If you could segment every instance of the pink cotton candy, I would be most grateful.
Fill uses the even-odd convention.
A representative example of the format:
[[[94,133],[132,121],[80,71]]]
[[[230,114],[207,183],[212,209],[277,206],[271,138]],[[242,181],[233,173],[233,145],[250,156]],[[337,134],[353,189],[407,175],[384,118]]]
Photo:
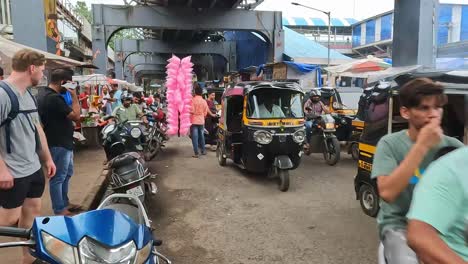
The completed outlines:
[[[168,108],[168,125],[169,123],[168,135],[175,135],[179,134],[184,136],[188,134],[191,124],[190,120],[191,102],[192,97],[191,93],[192,87],[192,80],[193,64],[191,61],[191,56],[181,59],[174,55],[168,60],[168,64],[166,67],[167,76],[166,80]]]

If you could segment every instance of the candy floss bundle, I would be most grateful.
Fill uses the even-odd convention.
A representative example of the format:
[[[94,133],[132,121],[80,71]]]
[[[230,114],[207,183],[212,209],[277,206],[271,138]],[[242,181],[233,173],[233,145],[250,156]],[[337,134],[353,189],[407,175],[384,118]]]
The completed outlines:
[[[166,84],[167,90],[168,112],[168,122],[169,126],[168,133],[170,135],[179,135],[183,136],[188,135],[191,124],[190,117],[192,94],[191,95],[192,87],[192,77],[193,63],[191,63],[191,56],[186,57],[181,60],[181,59],[174,55],[168,60],[167,71],[167,80]]]

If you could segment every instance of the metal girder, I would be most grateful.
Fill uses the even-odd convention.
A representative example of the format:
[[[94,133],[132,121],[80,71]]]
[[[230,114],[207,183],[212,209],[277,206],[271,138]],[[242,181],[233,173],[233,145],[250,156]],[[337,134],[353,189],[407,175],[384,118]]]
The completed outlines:
[[[186,42],[165,42],[160,40],[148,39],[143,40],[120,40],[115,42],[115,52],[122,55],[116,58],[116,65],[121,64],[122,68],[128,55],[137,52],[150,52],[164,54],[216,54],[224,57],[228,63],[229,67],[228,71],[237,69],[236,48],[236,43],[231,41],[221,42],[202,42],[193,44]]]
[[[140,71],[148,71],[148,70],[165,72],[166,70],[166,69],[164,64],[147,64],[143,63],[143,64],[136,65],[134,69],[135,75]]]
[[[165,73],[166,69],[165,66],[167,65],[163,64],[157,64],[143,63],[139,63],[141,64],[136,64],[131,71],[127,71],[126,80],[127,81],[131,83],[136,81],[136,76],[142,71],[157,71]]]
[[[143,77],[144,76],[154,76],[156,80],[157,79],[164,79],[166,75],[166,73],[164,72],[153,70],[141,70],[143,71],[139,71],[135,76],[135,82],[138,86],[139,85],[141,84],[141,80]]]
[[[151,64],[167,64],[167,60],[161,56],[154,54],[144,54],[135,52],[128,55],[125,53],[117,53],[115,60],[115,68],[116,78],[124,79],[127,71],[127,65],[131,64],[134,65],[146,63]],[[124,57],[127,60],[123,60]],[[127,78],[129,76],[127,73]]]
[[[95,4],[92,5],[93,19],[93,52],[95,55],[95,65],[100,68],[96,72],[105,73],[107,66],[107,44],[114,33],[123,28],[140,28],[186,30],[202,30],[223,31],[227,30],[238,31],[247,31],[256,32],[263,36],[270,44],[270,62],[281,61],[284,50],[284,34],[282,28],[282,16],[281,12],[257,11],[238,9],[228,9],[210,8],[201,10],[187,7],[132,6],[122,6]]]

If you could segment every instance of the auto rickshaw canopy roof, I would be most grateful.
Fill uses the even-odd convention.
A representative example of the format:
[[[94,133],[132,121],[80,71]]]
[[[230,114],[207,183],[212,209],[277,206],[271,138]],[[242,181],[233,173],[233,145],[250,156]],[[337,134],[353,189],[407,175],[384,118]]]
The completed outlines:
[[[253,91],[261,89],[275,89],[292,90],[304,94],[304,92],[299,84],[292,82],[279,82],[271,81],[273,82],[257,81],[252,82],[242,82],[237,84],[232,88],[228,88],[223,96],[245,95]]]
[[[399,88],[403,86],[406,83],[414,79],[419,78],[428,78],[434,81],[439,82],[443,84],[445,88],[445,92],[449,94],[468,94],[468,71],[431,71],[419,72],[415,71],[417,72],[413,72],[395,76],[391,88],[394,92],[398,92]]]

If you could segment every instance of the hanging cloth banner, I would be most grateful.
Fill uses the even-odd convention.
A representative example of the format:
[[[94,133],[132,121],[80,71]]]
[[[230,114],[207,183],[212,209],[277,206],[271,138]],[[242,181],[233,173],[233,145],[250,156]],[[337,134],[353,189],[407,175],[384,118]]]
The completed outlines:
[[[192,81],[193,63],[191,63],[191,55],[182,59],[174,55],[172,55],[166,68],[167,75],[166,84],[167,90],[168,114],[168,123],[169,127],[168,131],[168,135],[175,135],[184,136],[188,135],[191,125],[190,117],[192,97]]]

